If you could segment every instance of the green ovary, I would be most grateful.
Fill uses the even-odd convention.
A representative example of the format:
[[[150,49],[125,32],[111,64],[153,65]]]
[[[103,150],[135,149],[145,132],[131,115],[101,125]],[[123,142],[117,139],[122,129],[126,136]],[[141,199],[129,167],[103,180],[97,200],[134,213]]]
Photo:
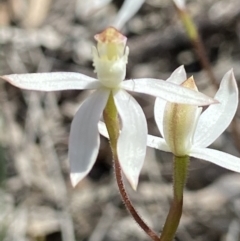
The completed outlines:
[[[192,143],[192,138],[194,130],[197,111],[197,106],[179,104],[167,103],[165,109],[164,117],[163,122],[163,130],[165,139],[171,150],[176,156],[183,156],[188,155],[188,153]]]

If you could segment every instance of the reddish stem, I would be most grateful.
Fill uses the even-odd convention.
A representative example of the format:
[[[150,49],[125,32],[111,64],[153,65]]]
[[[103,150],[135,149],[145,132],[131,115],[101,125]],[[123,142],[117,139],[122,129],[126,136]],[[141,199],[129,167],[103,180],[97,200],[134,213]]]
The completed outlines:
[[[125,189],[122,177],[122,171],[118,160],[115,157],[114,165],[115,169],[115,173],[118,186],[122,199],[127,209],[134,219],[149,237],[154,241],[159,241],[159,238],[157,234],[144,222],[135,209],[129,198],[127,193]]]

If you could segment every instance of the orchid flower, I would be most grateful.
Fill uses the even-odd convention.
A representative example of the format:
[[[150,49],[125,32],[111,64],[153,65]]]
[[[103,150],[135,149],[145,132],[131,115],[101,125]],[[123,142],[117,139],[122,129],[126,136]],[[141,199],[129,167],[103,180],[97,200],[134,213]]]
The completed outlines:
[[[234,156],[220,151],[208,148],[207,147],[211,144],[221,135],[231,122],[236,112],[238,104],[238,88],[232,71],[230,69],[224,76],[221,82],[220,87],[214,98],[219,101],[219,104],[209,106],[202,114],[202,108],[192,105],[186,105],[170,103],[162,99],[158,98],[156,99],[154,111],[156,122],[163,138],[150,135],[148,135],[147,146],[167,152],[171,152],[176,156],[189,156],[208,161],[233,171],[240,172],[240,158]],[[181,66],[173,72],[171,76],[165,81],[168,82],[178,84],[197,91],[197,88],[192,77],[186,80],[186,73],[183,67]],[[105,124],[101,122],[98,125],[100,133],[106,137],[108,136]]]
[[[230,70],[224,75],[219,88],[214,98],[219,101],[219,104],[210,106],[202,113],[202,107],[170,103],[158,98],[156,99],[154,111],[155,115],[155,120],[163,138],[148,135],[148,146],[161,150],[172,153],[177,156],[183,156],[188,155],[200,159],[211,162],[225,168],[233,171],[240,172],[240,158],[234,156],[220,151],[208,148],[207,147],[215,141],[224,131],[228,127],[236,112],[238,104],[238,89],[233,72]],[[173,83],[197,90],[193,77],[186,80],[186,74],[184,68],[180,67],[175,71],[167,81]]]
[[[140,106],[132,96],[128,94],[125,90],[138,92],[148,94],[159,97],[171,102],[176,102],[185,104],[202,105],[208,105],[217,101],[202,94],[163,80],[146,78],[124,81],[126,73],[126,66],[128,59],[129,48],[126,45],[127,38],[120,33],[114,28],[110,27],[101,33],[96,35],[97,47],[93,47],[93,65],[97,74],[97,78],[92,78],[80,73],[57,72],[53,73],[15,74],[2,76],[2,78],[19,88],[42,91],[54,91],[76,89],[95,89],[95,91],[82,103],[74,117],[71,127],[69,141],[69,154],[71,174],[71,181],[74,186],[87,175],[95,163],[98,153],[100,141],[98,129],[97,125],[108,100],[110,93],[112,93],[122,124],[122,130],[117,143],[117,151],[120,164],[125,175],[134,189],[137,187],[139,173],[142,167],[146,151],[147,137],[147,123],[143,112]]]

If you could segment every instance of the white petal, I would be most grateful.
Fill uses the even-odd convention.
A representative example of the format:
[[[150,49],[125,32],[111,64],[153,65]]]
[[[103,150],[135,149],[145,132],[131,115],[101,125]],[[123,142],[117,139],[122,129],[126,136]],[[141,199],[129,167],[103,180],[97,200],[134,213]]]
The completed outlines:
[[[229,125],[233,118],[236,112],[238,104],[238,88],[232,71],[228,71],[224,76],[221,82],[220,87],[214,98],[220,102],[219,104],[209,106],[205,112],[203,112],[199,119],[196,129],[193,143],[195,146],[206,147],[208,146],[218,138]]]
[[[101,85],[99,81],[93,78],[87,76],[83,74],[70,72],[53,72],[51,73],[44,73],[22,74],[15,74],[2,76],[0,77],[4,79],[13,85],[20,88],[41,91],[57,91],[61,90],[82,89],[95,89],[100,87]]]
[[[148,135],[147,140],[147,146],[163,151],[167,152],[171,152],[170,148],[168,146],[163,138],[158,137],[150,135]]]
[[[164,100],[160,98],[156,98],[155,104],[154,107],[154,113],[155,121],[157,125],[161,135],[163,136],[161,137],[164,137],[163,128],[163,120],[165,108],[167,101]]]
[[[115,20],[114,21],[113,26],[118,29],[121,29],[136,13],[141,7],[145,0],[125,0],[118,13]]]
[[[102,114],[102,112],[106,105],[109,95],[109,91],[104,89],[98,89],[84,101],[75,115],[71,127],[69,141],[69,154],[72,184],[75,185],[87,175],[95,162],[98,153],[99,147],[99,136],[98,129],[97,125]]]
[[[139,79],[123,81],[122,84],[122,88],[131,91],[143,93],[159,97],[167,101],[177,103],[183,104],[200,105],[198,106],[208,105],[216,102],[215,100],[199,92],[194,91],[175,84],[158,79],[144,78],[146,79]]]
[[[177,7],[178,8],[181,10],[185,10],[186,7],[185,0],[173,0],[175,4]]]
[[[142,110],[140,106],[137,102],[133,97],[123,90],[117,91],[114,96],[115,103],[122,121],[122,130],[119,137],[117,145],[117,149],[118,153],[119,161],[123,171],[133,188],[136,189],[137,187],[139,175],[143,165],[146,153],[147,137],[147,126],[146,119]]]
[[[171,75],[166,81],[169,82],[179,85],[181,85],[187,78],[186,72],[184,67],[183,65],[179,67],[175,70],[174,71]]]
[[[100,121],[99,120],[98,127],[99,133],[105,137],[109,139],[109,135],[107,130],[106,125],[104,122]]]
[[[154,112],[155,120],[157,124],[159,130],[162,136],[164,137],[163,130],[163,119],[165,108],[167,101],[161,98],[156,98],[155,104],[154,107]],[[184,66],[181,66],[177,68],[166,81],[169,82],[179,85],[183,83],[186,79],[187,78]]]
[[[221,151],[215,150],[208,148],[193,148],[191,151],[190,156],[195,157],[199,159],[205,160],[213,163],[227,169],[232,170],[230,171],[240,172],[240,158],[234,156]]]
[[[78,18],[79,17],[81,19],[85,19],[87,20],[99,10],[111,2],[111,0],[86,0],[88,1],[81,0],[77,0],[76,3],[75,11]]]

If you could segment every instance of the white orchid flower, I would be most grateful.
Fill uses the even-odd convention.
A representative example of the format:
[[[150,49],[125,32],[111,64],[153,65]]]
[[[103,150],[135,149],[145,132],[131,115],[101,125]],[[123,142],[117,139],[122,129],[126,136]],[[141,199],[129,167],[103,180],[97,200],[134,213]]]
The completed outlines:
[[[146,150],[147,138],[147,123],[143,112],[141,108],[134,98],[124,90],[134,91],[160,97],[170,102],[187,103],[195,105],[208,105],[217,101],[202,94],[163,80],[146,78],[142,79],[124,81],[126,73],[126,66],[128,59],[129,48],[126,45],[127,38],[120,33],[115,28],[110,27],[101,33],[96,35],[97,47],[93,47],[93,64],[97,75],[97,79],[89,77],[80,73],[68,73],[64,72],[48,73],[22,74],[16,74],[3,76],[2,78],[19,88],[42,91],[54,91],[76,89],[93,89],[97,90],[85,100],[75,115],[71,125],[69,145],[69,154],[71,174],[71,181],[74,186],[88,174],[95,162],[98,154],[99,146],[99,134],[97,125],[107,102],[110,93],[112,92],[116,106],[122,122],[122,130],[117,143],[117,150],[120,164],[124,173],[128,179],[133,188],[136,189],[138,181],[138,177],[143,164]]]
[[[158,98],[156,99],[154,112],[155,114],[155,120],[163,138],[148,135],[148,146],[161,150],[172,153],[177,156],[183,156],[188,155],[200,159],[208,161],[225,168],[233,171],[240,172],[240,158],[234,156],[220,151],[208,148],[207,147],[215,141],[224,131],[228,127],[236,112],[238,104],[238,88],[232,69],[224,75],[219,88],[214,98],[219,101],[219,104],[209,106],[201,115],[202,108],[194,106],[175,104],[170,103]],[[184,68],[178,68],[167,81],[168,82],[174,83],[197,90],[193,78],[186,79],[186,74]]]
[[[156,99],[154,111],[156,122],[163,138],[150,135],[148,135],[147,146],[167,152],[171,152],[177,156],[189,156],[208,161],[230,170],[240,172],[240,158],[234,156],[220,151],[208,148],[206,147],[211,144],[221,135],[231,122],[236,112],[238,104],[238,88],[232,71],[228,71],[223,78],[221,82],[220,87],[214,98],[219,101],[219,104],[209,106],[201,115],[202,109],[203,108],[192,105],[186,105],[170,103],[162,99],[158,98]],[[197,90],[194,80],[192,77],[186,80],[186,73],[183,67],[178,67],[173,73],[166,81]],[[101,122],[98,125],[100,133],[109,139],[105,124]]]

